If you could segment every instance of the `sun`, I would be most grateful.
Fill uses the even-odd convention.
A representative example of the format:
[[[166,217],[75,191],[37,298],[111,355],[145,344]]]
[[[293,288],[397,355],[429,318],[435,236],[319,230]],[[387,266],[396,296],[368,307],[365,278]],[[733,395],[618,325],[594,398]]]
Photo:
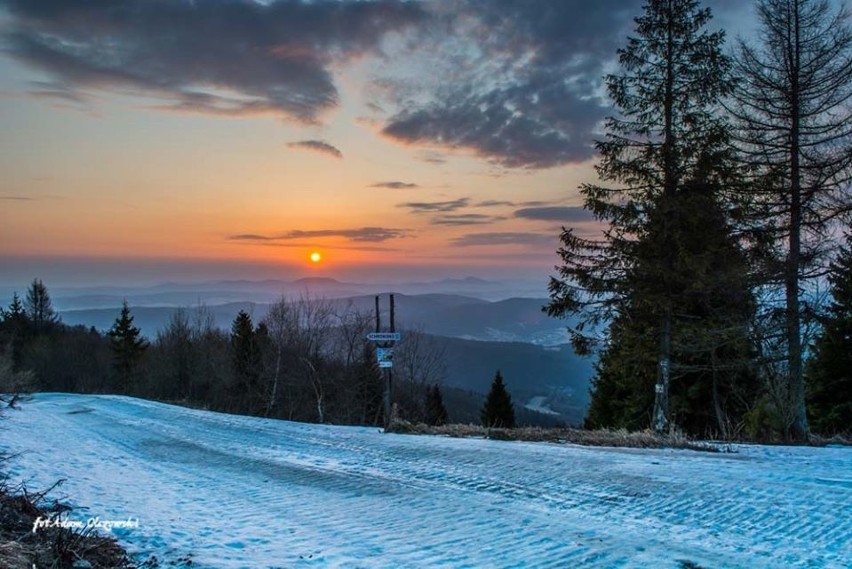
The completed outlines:
[[[310,254],[309,258],[312,263],[319,263],[322,259],[322,255],[317,251],[315,251]]]

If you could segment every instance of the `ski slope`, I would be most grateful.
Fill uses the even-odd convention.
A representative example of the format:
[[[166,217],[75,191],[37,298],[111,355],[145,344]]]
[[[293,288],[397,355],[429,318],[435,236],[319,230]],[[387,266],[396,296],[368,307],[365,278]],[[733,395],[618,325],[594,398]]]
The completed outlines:
[[[852,449],[737,446],[732,454],[671,450],[637,450],[383,434],[378,429],[309,425],[205,412],[119,396],[39,394],[19,411],[9,411],[0,429],[1,449],[21,454],[11,464],[12,481],[25,480],[29,489],[43,489],[62,477],[68,480],[54,494],[76,507],[69,519],[138,520],[138,527],[113,530],[133,552],[155,556],[167,567],[191,560],[191,567],[389,567],[630,567],[635,568],[810,567],[852,567]]]

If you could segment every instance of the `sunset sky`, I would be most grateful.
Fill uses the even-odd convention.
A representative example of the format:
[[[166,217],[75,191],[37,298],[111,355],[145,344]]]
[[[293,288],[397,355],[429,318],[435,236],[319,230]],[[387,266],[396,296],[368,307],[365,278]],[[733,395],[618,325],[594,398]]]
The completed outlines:
[[[597,228],[582,209],[577,186],[595,180],[593,143],[604,117],[612,113],[601,84],[642,5],[638,0],[350,1],[154,0],[0,0],[0,284],[16,286],[40,275],[49,284],[104,284],[174,280],[295,278],[320,275],[359,281],[461,277],[541,279],[543,289],[555,263],[560,225],[591,232]],[[732,37],[743,34],[752,18],[750,2],[718,0],[707,3]],[[312,251],[323,255],[317,264],[310,261]]]

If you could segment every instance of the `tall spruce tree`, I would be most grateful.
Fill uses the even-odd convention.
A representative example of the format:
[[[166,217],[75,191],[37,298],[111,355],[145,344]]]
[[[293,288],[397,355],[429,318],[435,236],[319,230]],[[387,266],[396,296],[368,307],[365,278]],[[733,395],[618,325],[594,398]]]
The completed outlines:
[[[46,286],[40,279],[34,279],[27,292],[25,303],[25,307],[26,313],[35,330],[40,332],[48,329],[60,321],[59,317],[53,307],[52,302]]]
[[[616,348],[610,342],[627,339],[620,326],[626,325],[639,302],[655,322],[650,328],[656,347],[656,379],[650,387],[655,401],[651,425],[660,432],[669,426],[669,388],[672,370],[674,298],[678,285],[669,278],[676,264],[670,216],[660,214],[654,237],[658,244],[642,262],[658,275],[653,295],[639,298],[644,291],[634,289],[642,240],[650,238],[649,223],[655,209],[671,213],[671,203],[688,182],[723,188],[732,176],[727,124],[718,115],[719,100],[731,92],[732,85],[728,75],[730,63],[722,51],[724,33],[707,31],[712,13],[694,0],[647,0],[643,14],[636,19],[636,36],[628,38],[627,46],[617,52],[621,73],[605,77],[608,93],[620,115],[605,120],[606,139],[595,143],[601,159],[596,168],[600,180],[613,186],[586,184],[581,187],[587,209],[608,226],[601,240],[586,239],[563,227],[559,252],[563,264],[549,284],[550,302],[545,308],[549,314],[560,317],[578,315],[577,324],[571,328],[572,342],[578,353],[589,354],[598,346],[593,335],[609,324],[609,352]],[[600,379],[618,371],[606,369],[611,360],[602,356],[598,368]],[[645,352],[632,355],[648,363],[649,355]]]
[[[680,427],[691,434],[731,437],[759,393],[760,382],[752,371],[749,326],[755,303],[749,285],[749,269],[746,257],[731,234],[724,211],[717,200],[718,191],[706,184],[686,184],[675,197],[651,212],[646,234],[636,247],[635,267],[628,275],[630,293],[625,304],[627,310],[613,321],[609,331],[610,339],[599,360],[587,423],[592,427],[641,428],[646,427],[654,399],[656,353],[653,338],[647,333],[657,322],[656,310],[662,299],[669,302],[673,313],[670,411]],[[671,266],[661,266],[658,260],[667,252],[673,256]],[[666,282],[670,289],[660,289],[659,282]],[[665,218],[669,234],[662,234]]]
[[[501,372],[498,370],[495,375],[492,385],[480,414],[482,425],[490,428],[494,427],[499,428],[515,428],[515,422],[514,407],[510,395],[506,389]]]
[[[815,342],[812,357],[807,366],[807,397],[809,420],[815,431],[828,435],[839,433],[852,434],[852,231],[847,235],[845,247],[841,248],[833,264],[828,278],[831,286],[832,301],[822,321],[822,330]]]
[[[121,311],[108,333],[109,343],[113,356],[113,368],[117,375],[122,389],[126,392],[132,392],[135,387],[135,378],[138,365],[148,347],[148,343],[141,335],[141,330],[133,324],[134,318],[130,313],[129,304],[124,299]]]
[[[0,351],[7,348],[11,350],[11,361],[13,371],[19,371],[22,359],[24,347],[27,341],[31,326],[26,311],[16,291],[7,310],[0,309],[2,316],[2,322],[0,326]]]
[[[448,414],[443,401],[443,397],[439,386],[437,384],[427,387],[426,393],[425,420],[426,424],[436,426],[445,425],[448,421]]]
[[[231,333],[231,348],[233,367],[236,379],[236,396],[241,400],[245,411],[252,413],[258,412],[265,403],[265,398],[260,385],[261,364],[262,360],[254,326],[250,315],[241,309],[232,324]]]
[[[784,359],[779,371],[786,376],[784,411],[792,437],[803,440],[808,430],[804,391],[802,357],[803,285],[808,279],[819,275],[818,267],[831,220],[850,207],[848,188],[852,171],[852,39],[845,9],[823,0],[758,0],[757,6],[760,28],[759,43],[741,42],[735,60],[735,73],[739,81],[730,109],[738,125],[737,134],[746,168],[754,175],[750,199],[754,225],[764,240],[775,244],[776,262],[769,265],[765,283],[771,288],[781,285],[784,298]]]

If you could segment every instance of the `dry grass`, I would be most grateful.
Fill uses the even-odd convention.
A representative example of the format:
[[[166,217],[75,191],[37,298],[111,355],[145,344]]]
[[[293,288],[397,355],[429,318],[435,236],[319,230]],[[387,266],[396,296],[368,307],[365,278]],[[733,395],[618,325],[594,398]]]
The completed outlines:
[[[836,434],[831,437],[826,437],[814,434],[810,434],[808,438],[808,443],[813,446],[818,446],[822,447],[831,445],[834,446],[852,446],[852,435],[848,435]]]
[[[58,502],[48,503],[45,497],[52,488],[35,494],[28,493],[24,487],[12,488],[0,484],[0,567],[12,569],[29,569],[33,567],[70,568],[77,561],[87,561],[93,569],[130,569],[135,567],[114,538],[98,535],[89,530],[76,530],[59,527],[43,528],[33,533],[34,522],[40,517],[54,519],[69,510]]]
[[[487,428],[475,425],[462,425],[430,426],[423,424],[414,424],[401,420],[395,420],[387,432],[406,434],[424,434],[464,438],[483,438],[499,440],[533,442],[568,443],[589,446],[640,448],[671,448],[686,449],[710,452],[719,452],[720,448],[715,445],[691,440],[681,434],[659,435],[649,430],[634,432],[623,430],[589,430],[569,428],[547,428],[527,427],[512,429]]]

